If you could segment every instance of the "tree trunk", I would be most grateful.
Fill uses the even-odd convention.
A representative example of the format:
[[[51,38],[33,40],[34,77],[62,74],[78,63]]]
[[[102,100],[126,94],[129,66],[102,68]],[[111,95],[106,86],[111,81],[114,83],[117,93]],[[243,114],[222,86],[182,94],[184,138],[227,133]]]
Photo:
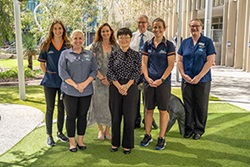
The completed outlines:
[[[32,52],[28,52],[27,56],[28,54],[28,69],[29,67],[32,71],[33,69],[33,58],[32,60],[33,53]]]

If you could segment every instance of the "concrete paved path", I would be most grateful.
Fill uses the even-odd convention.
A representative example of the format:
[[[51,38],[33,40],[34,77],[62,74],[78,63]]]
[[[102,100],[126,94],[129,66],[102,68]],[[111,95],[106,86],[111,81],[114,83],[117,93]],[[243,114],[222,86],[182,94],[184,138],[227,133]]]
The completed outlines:
[[[27,106],[11,104],[0,104],[0,114],[1,118],[0,123],[0,155],[7,151],[8,150],[12,147],[39,125],[44,120],[44,116],[43,112],[35,108]]]

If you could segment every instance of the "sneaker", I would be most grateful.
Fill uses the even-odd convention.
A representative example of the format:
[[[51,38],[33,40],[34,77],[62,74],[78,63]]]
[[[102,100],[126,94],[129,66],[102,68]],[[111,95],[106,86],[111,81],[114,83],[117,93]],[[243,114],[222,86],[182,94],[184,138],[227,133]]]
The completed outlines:
[[[68,142],[70,140],[62,133],[58,134],[57,135],[57,140],[59,140],[63,142]]]
[[[145,134],[143,139],[140,143],[140,146],[146,146],[151,142],[154,140],[152,139],[151,135]]]
[[[50,146],[55,146],[56,145],[54,140],[52,136],[49,136],[47,140],[47,145]]]
[[[157,150],[163,150],[165,148],[166,144],[165,139],[161,138],[163,137],[158,137],[158,141],[155,148]]]

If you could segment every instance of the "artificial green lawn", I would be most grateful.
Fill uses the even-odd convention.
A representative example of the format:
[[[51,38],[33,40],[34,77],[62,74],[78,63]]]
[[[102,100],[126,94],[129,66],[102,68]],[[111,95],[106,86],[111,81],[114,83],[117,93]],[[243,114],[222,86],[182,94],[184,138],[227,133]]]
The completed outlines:
[[[101,141],[97,140],[97,126],[95,125],[87,128],[85,140],[88,149],[74,153],[68,152],[68,143],[57,142],[55,147],[51,148],[46,146],[46,140],[45,127],[43,126],[34,130],[11,149],[0,157],[0,166],[99,166],[164,166],[210,166],[214,167],[229,166],[233,166],[237,167],[250,165],[250,134],[249,130],[250,120],[250,113],[247,111],[226,103],[221,102],[215,97],[210,97],[209,111],[206,132],[202,138],[196,141],[192,139],[185,139],[180,135],[176,124],[166,136],[167,145],[165,150],[159,151],[154,150],[159,129],[151,131],[154,141],[146,147],[140,147],[139,144],[145,132],[143,128],[135,130],[135,147],[130,155],[124,155],[121,148],[115,154],[109,151],[110,145],[110,141]],[[44,113],[45,106],[42,86],[30,86],[26,88],[27,101],[19,101],[18,91],[17,87],[0,87],[0,103],[8,103],[21,104],[35,107],[41,109]],[[180,96],[180,89],[174,87],[171,92]],[[154,116],[158,123],[158,111],[155,111]],[[56,129],[56,124],[54,124],[54,132]]]

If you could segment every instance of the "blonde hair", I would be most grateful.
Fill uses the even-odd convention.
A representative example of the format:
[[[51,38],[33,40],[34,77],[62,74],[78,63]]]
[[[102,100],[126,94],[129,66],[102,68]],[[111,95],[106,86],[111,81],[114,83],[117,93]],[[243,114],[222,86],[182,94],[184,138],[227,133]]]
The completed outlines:
[[[195,21],[199,22],[201,27],[203,26],[203,24],[200,19],[195,18],[195,19],[190,20],[189,25],[190,27],[191,22]]]
[[[81,33],[84,39],[84,32],[83,34],[82,30],[78,29],[74,30],[73,30],[70,36],[71,39],[73,37],[75,33]]]

